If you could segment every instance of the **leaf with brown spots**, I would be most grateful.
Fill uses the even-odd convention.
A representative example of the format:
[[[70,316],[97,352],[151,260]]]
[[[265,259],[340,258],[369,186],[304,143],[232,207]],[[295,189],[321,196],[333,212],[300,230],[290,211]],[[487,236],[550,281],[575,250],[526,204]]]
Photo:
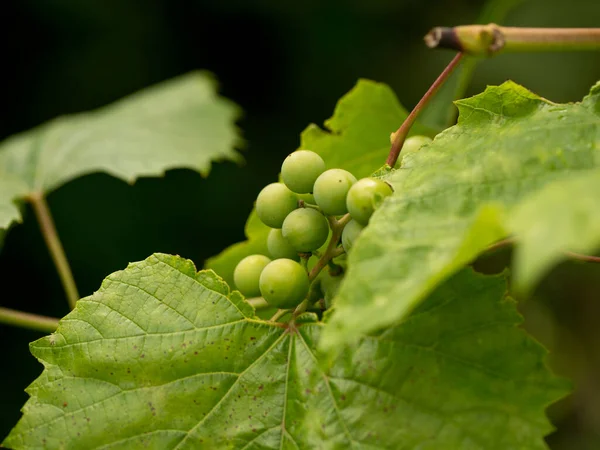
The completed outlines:
[[[552,377],[543,365],[544,350],[515,326],[520,320],[511,300],[504,297],[504,277],[484,277],[465,270],[440,287],[405,322],[375,335],[362,338],[356,348],[342,354],[333,364],[326,364],[315,350],[325,324],[310,321],[285,328],[254,318],[251,308],[240,308],[238,294],[231,293],[210,271],[197,273],[193,263],[179,257],[158,254],[107,277],[97,293],[78,302],[75,310],[61,320],[57,333],[32,343],[31,352],[44,364],[44,372],[27,390],[31,397],[23,409],[24,415],[3,444],[14,449],[198,449],[409,449],[418,448],[471,449],[544,448],[542,436],[550,430],[543,408],[564,393],[562,382]]]

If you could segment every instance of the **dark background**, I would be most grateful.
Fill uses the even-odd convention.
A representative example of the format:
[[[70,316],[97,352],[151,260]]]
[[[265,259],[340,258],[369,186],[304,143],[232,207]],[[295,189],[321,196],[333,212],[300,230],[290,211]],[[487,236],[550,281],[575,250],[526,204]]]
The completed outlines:
[[[204,260],[232,243],[243,239],[243,225],[261,186],[276,179],[283,156],[299,147],[299,134],[311,121],[320,124],[332,114],[335,103],[361,77],[390,83],[407,109],[413,106],[451,57],[448,52],[427,50],[421,38],[432,26],[474,23],[481,11],[483,1],[365,0],[261,0],[181,1],[159,0],[3,0],[1,12],[0,55],[3,93],[0,139],[58,116],[99,107],[144,87],[194,69],[208,69],[219,78],[221,93],[238,103],[246,113],[239,123],[246,141],[244,168],[228,163],[216,163],[208,179],[186,170],[169,171],[164,179],[141,179],[132,186],[103,174],[81,177],[50,194],[48,200],[82,296],[92,294],[106,275],[155,252],[177,253],[202,265]],[[599,269],[567,263],[557,268],[542,284],[535,299],[523,307],[532,331],[556,352],[551,361],[558,372],[574,377],[578,392],[550,410],[558,429],[548,440],[554,449],[599,449],[600,445],[600,340],[597,328],[600,317]],[[24,222],[12,228],[0,253],[0,305],[60,317],[68,312],[66,300],[31,211],[24,209]],[[549,99],[560,102],[579,100],[600,77],[600,53],[503,55],[480,64],[469,88],[469,95],[510,78]],[[42,334],[0,326],[2,349],[0,379],[0,440],[20,418],[19,409],[28,397],[22,390],[37,377],[43,368],[28,352],[27,344]],[[600,3],[596,0],[523,0],[501,24],[527,26],[588,27],[600,25]]]

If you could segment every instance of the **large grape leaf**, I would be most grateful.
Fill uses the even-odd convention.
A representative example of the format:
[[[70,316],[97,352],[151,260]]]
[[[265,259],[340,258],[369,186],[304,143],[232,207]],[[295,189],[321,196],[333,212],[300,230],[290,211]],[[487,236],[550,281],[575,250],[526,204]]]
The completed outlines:
[[[31,344],[31,352],[44,364],[44,372],[27,390],[31,397],[23,408],[24,416],[3,443],[16,450],[37,448],[134,449],[347,449],[470,449],[545,448],[542,436],[552,430],[544,415],[544,407],[564,393],[565,383],[551,375],[542,363],[546,352],[515,325],[520,321],[512,301],[505,297],[504,277],[484,277],[466,269],[437,290],[408,320],[379,334],[362,338],[357,347],[326,368],[315,349],[324,324],[307,322],[284,328],[252,318],[253,311],[211,271],[196,272],[192,263],[178,257],[158,254],[109,276],[95,294],[79,301],[75,309],[61,321],[56,332]]]
[[[395,194],[386,200],[356,243],[348,259],[349,271],[336,299],[336,310],[323,345],[333,349],[339,342],[353,339],[357,331],[366,332],[391,324],[405,316],[439,283],[475,257],[493,242],[512,233],[510,219],[514,209],[524,198],[551,183],[560,181],[600,166],[600,84],[580,103],[560,105],[545,100],[510,81],[470,98],[456,102],[459,109],[459,123],[440,134],[424,150],[405,156],[402,167],[386,179],[395,187]],[[538,226],[538,220],[554,223],[552,216],[564,215],[561,204],[538,219],[533,214],[518,228]],[[530,258],[544,257],[533,248]]]
[[[234,123],[240,110],[231,102],[216,95],[214,82],[206,73],[194,72],[144,90],[97,111],[58,118],[32,130],[9,138],[0,144],[0,232],[13,222],[21,220],[19,212],[12,203],[33,193],[46,193],[77,177],[93,172],[102,171],[131,183],[141,176],[160,176],[170,168],[189,168],[207,175],[212,161],[222,159],[239,160],[240,156],[233,148],[240,142]]]
[[[359,178],[368,176],[385,162],[390,147],[389,134],[398,128],[408,114],[398,101],[392,90],[387,85],[363,79],[358,81],[354,88],[339,100],[332,117],[325,122],[325,130],[314,124],[309,125],[302,133],[300,148],[311,150],[321,155],[326,163],[327,168],[342,168],[349,171]],[[233,284],[233,271],[238,262],[244,257],[254,253],[267,254],[266,241],[269,229],[260,222],[253,211],[250,216],[246,225],[246,241],[233,245],[218,255],[208,260],[206,266],[213,269],[229,283]],[[432,135],[431,129],[417,124],[411,134],[421,134]]]

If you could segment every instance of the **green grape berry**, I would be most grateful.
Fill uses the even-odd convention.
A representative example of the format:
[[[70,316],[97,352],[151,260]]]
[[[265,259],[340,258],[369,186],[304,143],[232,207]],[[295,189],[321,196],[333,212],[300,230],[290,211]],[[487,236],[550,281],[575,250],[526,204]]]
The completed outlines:
[[[244,296],[249,298],[260,296],[259,280],[262,271],[271,261],[271,259],[263,255],[255,254],[243,258],[237,265],[234,271],[234,282],[237,288]]]
[[[402,151],[407,153],[416,151],[426,144],[431,143],[432,139],[430,137],[422,135],[417,135],[409,137],[405,140]]]
[[[350,188],[357,180],[351,173],[342,169],[331,169],[322,173],[317,179],[314,184],[313,193],[317,204],[326,215],[342,215],[347,212],[346,201],[347,194]]]
[[[432,142],[432,139],[426,136],[420,135],[416,135],[407,138],[404,143],[402,147],[399,159],[394,168],[400,167],[401,161],[404,156],[410,153],[416,152],[423,146],[428,143]]]
[[[360,223],[355,220],[351,220],[344,228],[342,232],[342,245],[345,251],[348,253],[364,227]]]
[[[272,228],[281,228],[284,220],[288,214],[297,208],[297,196],[287,188],[284,184],[278,183],[271,183],[263,188],[259,194],[256,201],[256,211],[259,218],[264,224]]]
[[[373,178],[363,178],[355,183],[349,190],[347,195],[346,202],[347,209],[353,219],[362,225],[366,226],[372,214],[383,198],[391,195],[392,191],[391,187],[383,181]]]
[[[264,299],[271,305],[283,309],[291,308],[297,305],[307,296],[309,289],[309,280],[305,269],[299,263],[289,259],[276,259],[268,264],[263,270],[260,276],[260,291]]]
[[[310,252],[319,248],[326,242],[329,231],[329,226],[327,220],[321,213],[314,209],[306,208],[301,208],[291,212],[285,219],[281,230],[283,238],[298,252]]]
[[[290,243],[283,237],[281,229],[272,229],[269,233],[267,240],[267,247],[269,252],[274,259],[284,258],[296,260],[300,259],[298,253]]]
[[[325,163],[321,157],[316,153],[308,150],[300,150],[290,154],[284,161],[281,168],[281,177],[286,186],[292,191],[300,194],[311,193],[313,189],[314,182],[325,170]]]

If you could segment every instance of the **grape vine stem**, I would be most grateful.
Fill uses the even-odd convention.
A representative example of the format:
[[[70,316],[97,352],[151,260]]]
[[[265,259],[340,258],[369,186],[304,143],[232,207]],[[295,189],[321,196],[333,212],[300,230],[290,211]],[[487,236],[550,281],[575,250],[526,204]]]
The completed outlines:
[[[36,192],[29,195],[28,199],[32,205],[43,236],[65,291],[70,308],[74,309],[79,296],[75,281],[63,247],[59,237],[47,203],[43,193]]]
[[[58,319],[45,316],[18,311],[7,308],[0,307],[0,323],[26,328],[47,333],[51,333],[56,331],[59,321]]]
[[[421,112],[435,95],[459,64],[464,53],[457,53],[447,66],[442,72],[423,96],[396,132],[386,163],[391,167],[395,165],[405,140],[412,126]]]
[[[441,48],[450,49],[477,56],[493,56],[501,51],[506,52],[561,51],[590,50],[600,50],[600,28],[537,28],[505,27],[492,23],[485,25],[467,25],[450,28],[446,27],[435,27],[424,38],[426,45],[431,48]]]

